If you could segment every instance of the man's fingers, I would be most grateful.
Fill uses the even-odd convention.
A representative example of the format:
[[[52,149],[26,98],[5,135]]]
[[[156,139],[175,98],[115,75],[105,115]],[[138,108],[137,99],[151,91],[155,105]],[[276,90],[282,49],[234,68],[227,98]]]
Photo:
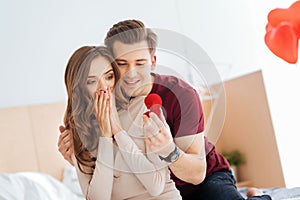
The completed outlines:
[[[63,133],[60,134],[62,135],[60,135],[62,139],[69,135],[71,135],[71,134],[70,130],[66,129]]]
[[[64,145],[62,146],[61,144],[58,149],[60,153],[61,153],[64,157],[67,149],[67,147],[66,149]]]
[[[152,150],[153,150],[154,146],[150,139],[148,138],[146,138],[145,141],[146,145]]]
[[[162,112],[161,110],[160,116],[159,118],[156,114],[152,113],[152,115],[150,112],[150,116],[159,128],[162,134],[165,138],[169,138],[170,137],[169,133],[170,135],[169,125],[168,125]]]
[[[150,117],[156,125],[160,130],[165,127],[165,126],[163,122],[155,113],[151,112],[150,113]]]
[[[58,148],[58,149],[61,153],[61,154],[65,155],[65,154],[68,150],[69,148],[70,150],[70,145],[69,147],[65,146],[67,145],[65,144],[61,144]],[[68,146],[69,145],[71,144],[67,144]]]
[[[150,113],[150,117],[159,129],[159,133],[156,135],[155,134],[157,141],[158,141],[162,144],[164,144],[164,145],[160,147],[162,147],[168,144],[171,138],[172,138],[171,133],[170,133],[168,124],[167,124],[165,120],[165,124],[156,114],[152,113]],[[161,115],[163,118],[164,121],[164,117],[161,111]]]
[[[59,130],[61,133],[59,136],[58,143],[58,147],[60,145],[63,139],[66,135],[68,133],[65,133],[66,131],[65,127],[61,125],[59,126]]]
[[[67,142],[64,144],[66,150],[67,148],[67,152],[69,149],[73,149],[70,147],[72,147],[72,143],[69,139],[69,141],[65,141]]]
[[[71,139],[71,132],[68,130],[66,128],[64,132],[60,134],[58,142],[58,146],[60,146],[63,141],[64,141],[66,137]]]
[[[62,134],[65,130],[65,127],[61,125],[59,126],[59,130]]]
[[[143,115],[143,122],[146,124],[150,123],[149,122],[149,118],[145,115]]]
[[[143,116],[144,124],[145,137],[151,142],[153,146],[161,145],[162,142],[163,144],[165,140],[164,135],[156,124],[153,119],[149,118],[145,115]],[[159,120],[158,118],[157,120]]]
[[[67,142],[71,141],[72,137],[71,138],[71,134],[66,135],[63,139],[62,138],[63,143],[67,143]]]
[[[58,148],[59,152],[63,155],[64,159],[68,161],[71,165],[74,165],[72,160],[71,157],[72,153],[73,155],[72,140],[72,136],[70,130],[67,130],[64,126],[60,125],[59,128],[60,133],[58,143]]]
[[[159,131],[159,129],[156,124],[157,123],[154,123],[152,119],[147,117],[148,116],[143,115],[144,125],[144,127],[143,128],[146,134],[146,136],[156,135]]]
[[[73,162],[71,157],[73,153],[73,152],[71,149],[67,151],[64,155],[64,159],[68,161],[72,166],[73,164]]]
[[[166,127],[169,125],[167,123],[165,117],[161,108],[160,109],[159,119],[163,122]]]
[[[62,140],[61,145],[60,143],[61,148],[65,151],[68,151],[68,149],[72,149],[72,139],[71,134],[69,134],[65,136]]]

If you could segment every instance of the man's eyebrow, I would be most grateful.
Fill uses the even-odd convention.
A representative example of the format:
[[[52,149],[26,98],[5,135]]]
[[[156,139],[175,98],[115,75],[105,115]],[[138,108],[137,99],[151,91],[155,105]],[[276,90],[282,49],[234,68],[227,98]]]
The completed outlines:
[[[149,60],[147,59],[138,59],[135,61],[140,62],[145,62]]]
[[[127,62],[127,60],[123,59],[115,59],[116,62]]]
[[[140,59],[137,59],[136,62],[145,62],[149,60],[145,58],[144,58]],[[116,59],[116,62],[127,62],[127,60],[123,59]]]

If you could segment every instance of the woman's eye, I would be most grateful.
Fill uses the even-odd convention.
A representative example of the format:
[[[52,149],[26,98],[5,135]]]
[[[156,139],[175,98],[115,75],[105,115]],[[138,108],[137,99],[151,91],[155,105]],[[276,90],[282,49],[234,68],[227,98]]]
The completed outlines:
[[[94,80],[88,80],[87,83],[89,85],[96,83],[96,81]]]
[[[114,74],[110,74],[112,75],[107,76],[107,80],[112,80],[114,78]]]

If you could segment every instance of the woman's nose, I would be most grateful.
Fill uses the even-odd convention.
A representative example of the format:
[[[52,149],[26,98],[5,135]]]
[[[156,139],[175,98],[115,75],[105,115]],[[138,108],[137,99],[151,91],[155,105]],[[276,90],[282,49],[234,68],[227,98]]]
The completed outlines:
[[[98,81],[98,85],[97,89],[100,90],[107,90],[107,83],[106,85],[105,81]]]

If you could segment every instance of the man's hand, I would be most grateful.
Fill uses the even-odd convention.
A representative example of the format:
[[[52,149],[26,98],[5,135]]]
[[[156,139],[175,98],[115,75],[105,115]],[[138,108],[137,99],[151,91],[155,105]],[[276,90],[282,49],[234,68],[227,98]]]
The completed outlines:
[[[150,118],[149,118],[145,115],[143,116],[144,124],[145,141],[148,146],[152,152],[154,152],[163,157],[167,157],[174,149],[175,147],[175,143],[173,142],[173,138],[171,134],[170,129],[161,111],[159,117],[155,114],[152,112],[150,112]]]
[[[72,153],[73,155],[73,150],[72,135],[70,130],[65,129],[65,127],[63,126],[59,126],[59,130],[61,134],[60,134],[58,142],[58,149],[60,153],[61,153],[65,160],[66,160],[72,165],[74,165],[72,160],[71,157]]]

